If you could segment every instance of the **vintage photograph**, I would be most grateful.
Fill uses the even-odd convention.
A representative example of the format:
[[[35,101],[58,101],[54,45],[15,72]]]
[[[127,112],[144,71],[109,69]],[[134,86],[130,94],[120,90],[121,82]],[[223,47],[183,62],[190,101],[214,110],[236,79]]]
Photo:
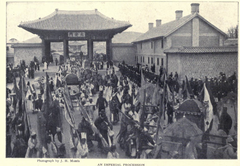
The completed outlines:
[[[238,115],[238,18],[239,2],[126,2],[86,2],[65,2],[61,1],[39,2],[16,1],[6,3],[6,112],[5,116],[6,120],[5,158],[33,158],[41,160],[45,158],[74,159],[226,159],[237,159],[238,125],[237,119]]]

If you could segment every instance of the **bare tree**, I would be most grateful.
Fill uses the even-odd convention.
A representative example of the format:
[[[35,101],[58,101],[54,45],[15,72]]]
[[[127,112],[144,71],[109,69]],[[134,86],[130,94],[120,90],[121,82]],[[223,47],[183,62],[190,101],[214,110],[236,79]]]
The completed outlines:
[[[228,37],[231,38],[238,38],[238,25],[234,27],[233,26],[228,29]]]

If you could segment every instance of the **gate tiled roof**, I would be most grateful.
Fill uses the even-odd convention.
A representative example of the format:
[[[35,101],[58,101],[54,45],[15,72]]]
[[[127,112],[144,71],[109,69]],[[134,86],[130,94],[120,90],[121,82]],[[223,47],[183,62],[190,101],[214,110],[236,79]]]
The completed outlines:
[[[131,26],[132,26],[129,22],[121,21],[116,20],[105,16],[98,11],[97,10],[75,11],[69,11],[57,10],[56,8],[56,11],[49,15],[43,18],[40,18],[36,20],[27,22],[23,22],[18,26],[24,29],[50,30],[69,30],[67,31],[75,30],[73,31],[80,30],[90,31],[97,30],[106,30],[117,29],[121,29],[123,28],[124,30]]]

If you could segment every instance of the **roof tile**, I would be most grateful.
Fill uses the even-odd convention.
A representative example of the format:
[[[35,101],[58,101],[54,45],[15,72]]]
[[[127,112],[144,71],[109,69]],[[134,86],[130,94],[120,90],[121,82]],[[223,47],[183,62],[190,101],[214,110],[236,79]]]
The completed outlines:
[[[94,11],[66,11],[58,10],[53,13],[49,15],[44,18],[32,21],[20,23],[19,27],[26,28],[45,30],[106,30],[120,28],[125,27],[129,27],[132,25],[127,22],[123,21],[118,21],[107,17],[102,14],[96,10]]]

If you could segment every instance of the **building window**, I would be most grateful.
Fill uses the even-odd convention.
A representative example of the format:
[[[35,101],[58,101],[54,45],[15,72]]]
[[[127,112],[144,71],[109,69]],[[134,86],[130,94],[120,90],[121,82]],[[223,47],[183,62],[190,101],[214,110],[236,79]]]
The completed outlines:
[[[145,63],[144,60],[144,55],[143,58],[143,63]]]
[[[164,48],[164,42],[162,38],[161,43],[161,48]]]
[[[153,64],[153,58],[151,58],[151,64]]]
[[[159,67],[159,58],[157,58],[157,64]]]
[[[141,55],[141,64],[143,62],[142,57]]]
[[[9,51],[9,46],[8,47],[7,45],[6,50]]]
[[[154,41],[151,41],[151,49],[155,48],[154,47]]]
[[[142,50],[142,43],[140,43],[140,47]]]
[[[150,58],[148,56],[148,65],[150,62]]]
[[[136,56],[136,62],[138,62],[138,56]]]
[[[161,58],[161,66],[163,66],[164,62],[163,58]]]

